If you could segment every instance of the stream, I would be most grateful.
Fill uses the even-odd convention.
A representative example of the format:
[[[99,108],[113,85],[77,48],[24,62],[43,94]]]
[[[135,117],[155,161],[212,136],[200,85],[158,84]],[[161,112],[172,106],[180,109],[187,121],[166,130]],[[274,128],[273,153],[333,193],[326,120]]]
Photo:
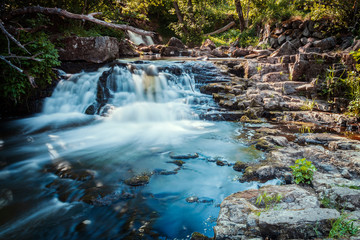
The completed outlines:
[[[233,170],[232,165],[238,160],[248,162],[261,160],[265,155],[237,137],[245,128],[241,123],[205,120],[200,116],[218,109],[211,96],[200,93],[199,87],[207,83],[226,80],[211,62],[191,61],[139,61],[127,60],[112,66],[105,66],[94,72],[81,72],[59,82],[51,97],[46,99],[42,113],[25,118],[1,123],[0,142],[0,239],[189,239],[194,231],[212,237],[222,200],[232,193],[258,187],[262,184],[256,182],[244,183],[239,182],[242,173]],[[139,176],[145,177],[144,183],[128,183]],[[216,161],[221,161],[226,166],[219,166]]]

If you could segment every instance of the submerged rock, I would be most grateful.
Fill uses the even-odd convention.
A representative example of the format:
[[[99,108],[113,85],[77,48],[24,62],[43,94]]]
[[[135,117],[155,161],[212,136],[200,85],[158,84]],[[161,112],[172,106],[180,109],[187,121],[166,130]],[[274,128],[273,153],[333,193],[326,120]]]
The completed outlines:
[[[185,155],[180,154],[176,154],[172,152],[170,154],[170,158],[175,159],[188,159],[197,158],[199,157],[198,153],[188,154],[183,154]]]
[[[145,185],[149,183],[150,177],[147,175],[141,175],[139,176],[135,176],[131,178],[124,181],[124,183],[130,186],[141,186]]]

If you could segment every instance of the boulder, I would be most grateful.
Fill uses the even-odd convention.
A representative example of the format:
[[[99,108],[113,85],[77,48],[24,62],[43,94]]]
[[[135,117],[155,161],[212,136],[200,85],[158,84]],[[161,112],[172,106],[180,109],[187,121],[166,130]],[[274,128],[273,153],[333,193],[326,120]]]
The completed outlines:
[[[166,46],[168,47],[164,47],[160,50],[160,54],[163,56],[179,56],[180,54],[180,49],[178,47],[170,46]]]
[[[237,49],[231,53],[231,57],[243,57],[250,54],[250,51],[246,49],[240,48],[238,49]]]
[[[120,42],[119,43],[119,57],[137,57],[141,55],[137,52],[136,51],[134,46],[128,40],[124,40]]]
[[[296,54],[296,49],[294,45],[291,42],[287,41],[283,44],[282,46],[273,53],[272,52],[271,57],[276,57],[286,55],[291,55]]]
[[[320,204],[315,194],[311,191],[296,185],[284,185],[282,186],[266,186],[256,190],[248,190],[230,195],[221,203],[221,207],[216,226],[214,227],[215,239],[249,239],[254,238],[267,239],[308,239],[314,237],[323,237],[328,236],[332,221],[341,215],[337,210],[320,208]],[[268,200],[256,203],[260,196],[265,196]]]
[[[59,49],[60,60],[65,61],[84,61],[94,63],[102,63],[114,60],[119,57],[119,43],[116,38],[106,36],[98,37],[79,37],[75,36],[63,39],[64,48]]]
[[[327,236],[331,228],[331,222],[335,220],[340,217],[340,213],[336,209],[311,208],[309,209],[299,210],[295,211],[291,210],[276,211],[272,211],[261,213],[259,220],[259,227],[262,235],[268,237],[272,239],[307,239],[316,238],[320,236]]]
[[[326,50],[333,49],[336,45],[336,41],[334,37],[328,37],[330,38],[326,38],[322,40],[320,40],[313,42],[314,47],[317,47],[321,49],[322,50]]]
[[[167,46],[171,47],[175,47],[181,49],[185,49],[186,47],[181,40],[175,37],[174,37],[170,38],[170,39],[167,44]]]
[[[216,47],[215,43],[211,40],[210,39],[206,39],[206,41],[201,45],[200,49],[203,50],[214,50]]]
[[[212,49],[211,54],[216,57],[223,58],[229,57],[229,55],[225,53],[225,52],[218,48],[213,50]]]

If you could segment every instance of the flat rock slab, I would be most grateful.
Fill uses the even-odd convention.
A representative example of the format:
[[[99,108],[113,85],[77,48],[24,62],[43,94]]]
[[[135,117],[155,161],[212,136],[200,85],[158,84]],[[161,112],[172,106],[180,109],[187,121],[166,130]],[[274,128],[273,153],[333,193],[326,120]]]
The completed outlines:
[[[319,234],[326,236],[331,228],[331,221],[332,221],[340,217],[340,213],[336,209],[310,208],[311,209],[299,210],[295,211],[289,210],[276,211],[272,211],[261,213],[259,220],[259,224],[260,230],[263,236],[272,238],[281,239],[307,239],[320,236]]]
[[[264,238],[268,237],[272,239],[305,239],[320,236],[327,236],[330,230],[332,220],[341,216],[337,210],[320,208],[320,204],[314,192],[296,185],[284,185],[282,186],[266,186],[259,189],[240,192],[231,195],[222,202],[220,212],[217,221],[217,226],[214,227],[215,239],[237,239]],[[256,204],[257,198],[265,193],[270,198],[281,194],[281,200],[269,208],[271,209],[265,209],[264,204]]]

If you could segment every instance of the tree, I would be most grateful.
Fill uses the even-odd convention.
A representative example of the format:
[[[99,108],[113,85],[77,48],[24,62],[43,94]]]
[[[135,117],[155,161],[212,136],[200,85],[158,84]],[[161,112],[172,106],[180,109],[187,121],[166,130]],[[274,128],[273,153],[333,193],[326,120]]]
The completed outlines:
[[[240,24],[240,30],[243,31],[245,30],[245,22],[243,14],[243,12],[240,0],[234,0],[235,2],[236,11],[238,15]]]

